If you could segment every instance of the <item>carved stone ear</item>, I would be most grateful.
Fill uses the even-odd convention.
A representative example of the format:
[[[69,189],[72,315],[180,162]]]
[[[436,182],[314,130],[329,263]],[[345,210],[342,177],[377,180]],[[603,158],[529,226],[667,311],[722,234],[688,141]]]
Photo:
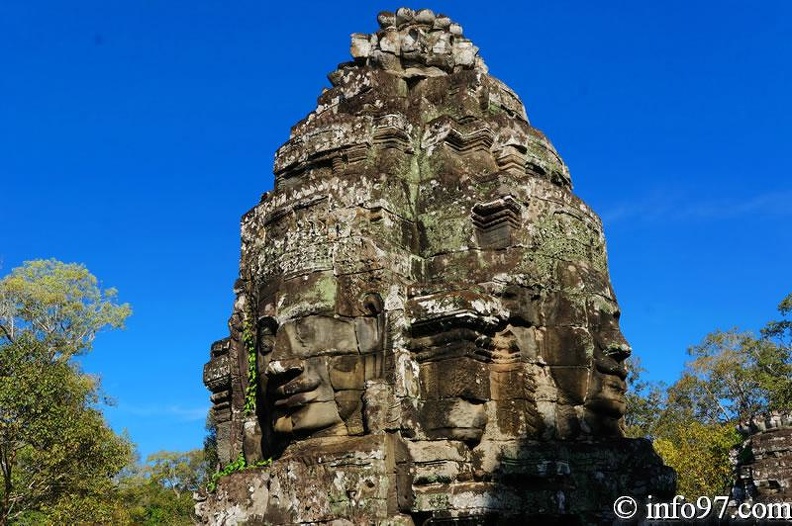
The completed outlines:
[[[370,316],[376,316],[383,312],[384,308],[384,302],[379,293],[366,293],[361,299],[361,303],[364,311]]]
[[[362,310],[366,314],[362,317],[356,318],[354,322],[357,341],[359,351],[364,354],[373,353],[377,353],[381,354],[384,348],[384,333],[385,329],[384,324],[384,302],[379,293],[366,293],[360,299]],[[379,377],[381,374],[381,362],[375,366],[373,371],[369,371],[368,379]]]
[[[262,316],[258,318],[257,325],[257,351],[263,356],[267,355],[273,351],[274,347],[275,338],[279,325],[277,319],[271,316]],[[266,368],[266,363],[260,365]],[[268,359],[264,360],[268,362]]]

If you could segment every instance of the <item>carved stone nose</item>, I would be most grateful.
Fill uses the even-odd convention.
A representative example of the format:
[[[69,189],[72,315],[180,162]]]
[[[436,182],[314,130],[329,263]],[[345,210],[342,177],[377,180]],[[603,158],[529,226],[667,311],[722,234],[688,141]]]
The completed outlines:
[[[269,363],[266,369],[265,373],[267,377],[274,377],[288,374],[303,373],[305,366],[302,360],[293,359],[291,360],[274,360]]]
[[[625,342],[618,343],[614,342],[614,343],[609,344],[605,350],[605,354],[609,357],[615,360],[620,362],[625,360],[632,354],[632,350],[629,344]]]

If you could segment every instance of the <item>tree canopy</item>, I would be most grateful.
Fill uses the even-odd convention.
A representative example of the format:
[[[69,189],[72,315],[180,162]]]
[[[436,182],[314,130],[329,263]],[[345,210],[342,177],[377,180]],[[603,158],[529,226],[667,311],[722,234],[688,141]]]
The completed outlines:
[[[48,353],[50,360],[68,360],[73,356],[90,352],[96,334],[106,328],[122,328],[125,320],[131,313],[130,305],[116,303],[117,292],[114,288],[101,289],[97,279],[81,264],[67,264],[53,259],[28,261],[13,270],[0,281],[0,342],[10,344],[23,335],[42,344]]]
[[[201,448],[185,452],[171,452],[163,451],[150,455],[144,464],[135,463],[125,468],[119,479],[119,494],[126,514],[120,524],[130,524],[148,526],[160,525],[177,526],[194,524],[194,504],[192,494],[208,481],[209,467]]]
[[[735,329],[714,331],[687,351],[690,357],[679,379],[669,387],[661,383],[643,382],[637,379],[641,368],[639,363],[633,363],[631,376],[633,391],[627,395],[629,408],[626,418],[627,435],[654,438],[655,447],[667,464],[676,469],[680,478],[680,492],[690,495],[721,494],[729,488],[732,467],[729,457],[732,450],[740,445],[741,439],[735,428],[737,423],[766,411],[792,409],[792,322],[788,318],[792,312],[792,293],[779,304],[778,310],[783,319],[769,322],[757,333]]]
[[[99,398],[98,379],[82,372],[72,358],[89,352],[96,335],[103,329],[121,327],[131,311],[129,305],[115,302],[116,292],[112,289],[101,289],[96,278],[82,265],[63,263],[52,259],[27,262],[0,280],[0,498],[0,524],[63,524],[81,522],[114,523],[117,511],[108,500],[108,488],[114,477],[129,460],[131,452],[130,442],[110,429],[97,405]]]

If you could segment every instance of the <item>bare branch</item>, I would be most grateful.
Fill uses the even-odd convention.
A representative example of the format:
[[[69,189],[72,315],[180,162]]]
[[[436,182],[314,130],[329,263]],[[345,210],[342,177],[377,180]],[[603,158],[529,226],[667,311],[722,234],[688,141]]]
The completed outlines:
[[[0,323],[0,329],[4,334],[7,339],[12,343],[15,343],[15,340],[11,332],[4,324]]]

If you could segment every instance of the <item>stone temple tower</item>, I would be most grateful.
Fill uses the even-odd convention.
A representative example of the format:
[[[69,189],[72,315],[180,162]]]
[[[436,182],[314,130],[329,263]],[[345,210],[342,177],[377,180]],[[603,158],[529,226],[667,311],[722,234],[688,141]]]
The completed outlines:
[[[203,376],[212,398],[221,466],[241,468],[218,480],[217,487],[196,505],[205,524],[401,524],[611,524],[613,500],[619,495],[662,496],[673,490],[675,478],[646,441],[622,438],[626,359],[632,351],[618,328],[619,311],[610,282],[600,219],[573,193],[568,169],[546,137],[530,124],[518,95],[488,73],[477,49],[449,17],[404,8],[379,14],[376,33],[352,35],[352,59],[328,75],[332,87],[320,95],[316,109],[293,127],[290,139],[276,152],[274,190],[242,218],[241,262],[229,337],[214,343]]]

